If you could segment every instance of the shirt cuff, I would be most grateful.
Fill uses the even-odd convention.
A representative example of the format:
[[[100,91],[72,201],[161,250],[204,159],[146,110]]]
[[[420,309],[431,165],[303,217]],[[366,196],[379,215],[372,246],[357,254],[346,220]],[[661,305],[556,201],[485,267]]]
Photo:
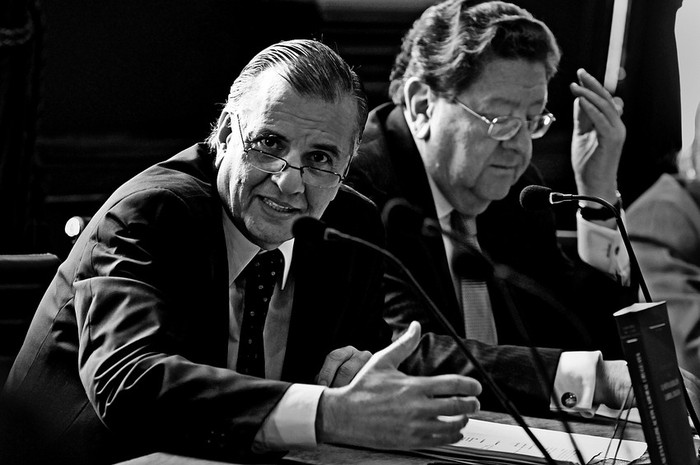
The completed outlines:
[[[596,382],[597,365],[602,361],[602,353],[598,351],[585,352],[581,351],[568,351],[561,354],[555,377],[550,409],[557,410],[557,404],[565,411],[579,413],[585,416],[593,416],[597,407],[593,404]]]
[[[288,450],[294,448],[311,448],[316,446],[315,425],[317,408],[322,394],[326,387],[322,386],[302,384],[292,384],[279,402],[267,417],[257,434],[253,446],[253,451],[259,453],[280,450]]]
[[[621,284],[630,284],[630,259],[618,228],[612,229],[583,219],[580,212],[576,212],[577,224],[577,245],[579,257],[585,262],[594,267],[616,277]],[[621,213],[623,221],[625,220],[624,210]]]

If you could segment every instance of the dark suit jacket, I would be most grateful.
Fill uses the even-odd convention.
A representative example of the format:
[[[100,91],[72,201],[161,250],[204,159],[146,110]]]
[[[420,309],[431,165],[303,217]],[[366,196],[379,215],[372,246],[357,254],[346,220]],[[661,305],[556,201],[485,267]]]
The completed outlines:
[[[94,216],[46,292],[7,383],[0,432],[0,463],[44,463],[106,463],[154,450],[167,450],[191,455],[227,458],[245,456],[261,423],[292,382],[312,383],[329,351],[347,344],[374,352],[390,343],[390,332],[381,315],[381,257],[355,246],[328,242],[313,244],[296,240],[291,271],[296,285],[282,381],[249,378],[227,369],[228,311],[227,258],[222,226],[222,208],[214,185],[213,156],[200,144],[144,171],[117,190]],[[370,202],[343,186],[323,219],[330,225],[380,244],[384,238],[379,214]]]
[[[228,334],[228,273],[219,199],[215,190],[211,155],[200,145],[150,168],[118,189],[94,216],[46,292],[10,376],[0,407],[0,463],[100,464],[112,462],[159,449],[187,455],[239,460],[248,457],[255,433],[291,382],[312,383],[328,352],[344,345],[375,351],[390,343],[391,331],[382,318],[384,265],[379,255],[345,242],[295,243],[292,271],[296,287],[282,381],[249,378],[226,368]],[[494,377],[511,401],[529,413],[547,413],[550,386],[542,386],[526,349],[470,343],[470,349]],[[374,204],[344,186],[322,218],[331,227],[381,245],[385,243],[381,221]],[[428,375],[454,372],[482,378],[448,337],[429,334],[401,368],[410,374]],[[549,376],[553,375],[560,351],[543,351]],[[499,408],[487,393],[480,398],[483,408]]]
[[[543,183],[535,168],[531,165],[505,199],[492,203],[485,212],[477,217],[478,238],[483,250],[491,259],[531,278],[540,284],[537,290],[544,290],[559,301],[563,306],[554,305],[512,285],[506,286],[524,323],[531,340],[535,345],[568,349],[602,349],[607,357],[621,357],[621,350],[612,313],[635,301],[636,288],[623,288],[611,277],[578,260],[572,261],[563,254],[557,242],[554,218],[551,211],[527,212],[519,206],[518,196],[524,186]],[[386,103],[370,113],[359,154],[354,158],[347,183],[374,200],[381,210],[392,198],[403,198],[423,211],[427,217],[437,220],[433,199],[424,167],[400,108]],[[464,336],[463,316],[455,295],[442,238],[421,236],[419,225],[406,220],[399,214],[390,214],[387,222],[388,246],[408,267],[455,328]],[[386,316],[398,331],[415,318],[422,322],[425,331],[445,332],[421,307],[405,300],[406,293],[396,291],[398,275],[389,268]],[[504,299],[504,292],[492,281],[489,286],[500,344],[528,344],[515,326],[511,307]],[[577,319],[588,331],[582,331],[575,324]]]

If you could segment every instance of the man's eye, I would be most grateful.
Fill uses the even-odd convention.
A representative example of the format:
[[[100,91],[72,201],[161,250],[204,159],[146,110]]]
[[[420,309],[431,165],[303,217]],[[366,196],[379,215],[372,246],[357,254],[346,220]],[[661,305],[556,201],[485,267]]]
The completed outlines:
[[[266,148],[275,150],[280,148],[279,145],[280,145],[278,139],[273,137],[264,137],[261,141],[261,145]]]
[[[331,169],[333,166],[333,158],[326,153],[322,152],[314,152],[309,154],[307,159],[309,166],[325,169]]]
[[[283,150],[282,145],[280,141],[277,137],[269,136],[264,136],[252,142],[252,147],[256,149],[275,154],[277,154]]]

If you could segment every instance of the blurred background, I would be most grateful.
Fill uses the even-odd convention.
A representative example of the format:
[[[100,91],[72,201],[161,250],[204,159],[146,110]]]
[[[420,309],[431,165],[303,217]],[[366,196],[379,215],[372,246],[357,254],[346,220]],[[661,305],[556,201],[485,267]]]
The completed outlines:
[[[64,229],[67,219],[76,216],[89,217],[115,188],[142,169],[206,138],[231,85],[243,65],[261,48],[283,39],[316,38],[336,49],[361,75],[372,106],[386,102],[389,72],[404,32],[432,1],[416,0],[59,0],[52,1],[4,0],[0,6],[0,253],[50,252],[64,258],[72,244]],[[619,174],[619,186],[626,204],[630,203],[663,172],[674,172],[674,158],[684,145],[680,70],[675,29],[682,0],[515,0],[552,28],[564,53],[559,74],[551,81],[549,109],[558,119],[546,137],[535,142],[533,162],[541,169],[549,186],[564,192],[575,192],[569,157],[572,98],[568,89],[577,69],[583,66],[626,102],[623,116],[629,132]],[[556,211],[561,230],[574,229],[573,211],[560,207]],[[685,17],[693,30],[700,17]]]

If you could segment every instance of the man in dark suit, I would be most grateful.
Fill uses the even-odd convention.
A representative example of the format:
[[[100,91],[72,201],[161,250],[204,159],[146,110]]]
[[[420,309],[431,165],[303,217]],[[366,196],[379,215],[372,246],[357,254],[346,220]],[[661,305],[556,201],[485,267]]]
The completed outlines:
[[[426,447],[457,441],[469,414],[479,409],[480,384],[472,378],[453,374],[413,379],[395,368],[417,347],[421,329],[416,323],[401,341],[392,344],[389,330],[382,318],[381,258],[351,245],[292,240],[292,225],[301,216],[323,217],[328,224],[380,244],[384,236],[377,208],[341,183],[366,120],[366,100],[356,76],[334,51],[316,41],[287,41],[269,47],[253,58],[233,84],[226,106],[208,144],[198,144],[142,172],[119,188],[92,218],[46,292],[6,384],[0,423],[0,463],[109,463],[158,450],[205,457],[242,458],[325,442],[394,449]]]
[[[636,300],[636,287],[629,285],[628,260],[612,215],[595,204],[582,205],[578,217],[579,249],[582,260],[574,262],[563,255],[558,245],[552,212],[525,212],[517,201],[522,187],[543,182],[531,163],[532,139],[543,136],[554,118],[546,110],[548,82],[557,69],[560,53],[554,37],[546,25],[516,5],[500,2],[477,3],[464,0],[447,0],[428,8],[407,33],[393,68],[389,93],[393,102],[371,110],[358,154],[353,160],[347,182],[386,211],[388,248],[405,263],[461,336],[491,344],[531,344],[575,350],[601,350],[606,358],[620,358],[621,350],[612,313]],[[572,161],[580,194],[598,196],[616,204],[616,174],[625,132],[615,100],[591,75],[579,69],[579,82],[570,86],[576,98]],[[467,240],[474,242],[494,261],[537,282],[537,287],[506,285],[507,293],[496,279],[483,288],[489,276],[465,277],[452,261]],[[445,333],[420,303],[415,303],[403,289],[401,275],[388,268],[386,283],[386,316],[398,336],[412,320],[420,321],[424,332]],[[447,232],[460,237],[456,240],[438,235],[427,235],[408,209],[390,200],[401,198]],[[584,406],[581,399],[562,393],[572,405]],[[474,270],[474,263],[465,262],[461,268]],[[519,330],[517,320],[522,320],[527,332]],[[537,297],[543,292],[559,301]]]

